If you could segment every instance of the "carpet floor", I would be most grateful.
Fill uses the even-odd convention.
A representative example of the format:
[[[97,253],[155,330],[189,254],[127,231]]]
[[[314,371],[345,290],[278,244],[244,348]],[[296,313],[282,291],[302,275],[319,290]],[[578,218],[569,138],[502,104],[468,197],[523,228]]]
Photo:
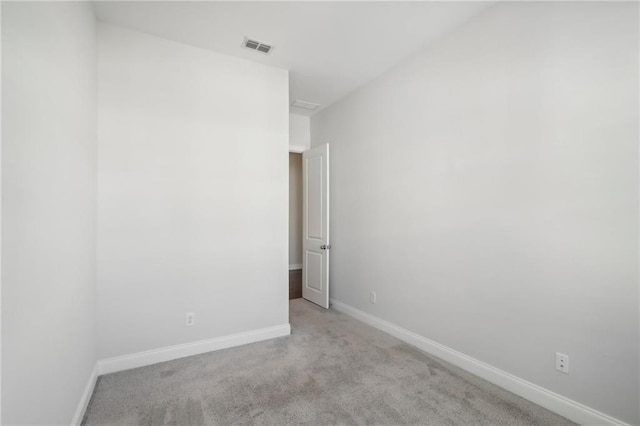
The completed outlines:
[[[242,346],[102,376],[98,381],[83,421],[84,425],[204,425],[252,424],[275,425],[300,424],[322,425],[345,424],[403,425],[408,424],[435,425],[564,425],[573,423],[547,410],[421,351],[367,325],[335,311],[321,309],[303,299],[290,300],[291,336]]]

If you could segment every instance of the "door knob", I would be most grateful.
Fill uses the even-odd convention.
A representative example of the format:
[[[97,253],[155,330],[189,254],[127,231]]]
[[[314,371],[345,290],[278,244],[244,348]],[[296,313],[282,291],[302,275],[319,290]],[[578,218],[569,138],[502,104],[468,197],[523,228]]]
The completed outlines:
[[[320,248],[322,250],[326,250],[331,249],[331,245],[321,245]]]

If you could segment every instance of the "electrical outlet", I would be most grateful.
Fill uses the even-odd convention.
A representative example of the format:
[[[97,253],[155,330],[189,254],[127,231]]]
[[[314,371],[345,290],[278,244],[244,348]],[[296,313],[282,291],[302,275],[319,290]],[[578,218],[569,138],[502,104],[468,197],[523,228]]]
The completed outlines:
[[[195,313],[186,313],[185,326],[193,326],[195,323]]]
[[[370,303],[375,304],[376,304],[377,298],[376,292],[372,291],[370,293]]]
[[[569,356],[565,354],[560,353],[556,353],[556,370],[566,374],[569,374]]]

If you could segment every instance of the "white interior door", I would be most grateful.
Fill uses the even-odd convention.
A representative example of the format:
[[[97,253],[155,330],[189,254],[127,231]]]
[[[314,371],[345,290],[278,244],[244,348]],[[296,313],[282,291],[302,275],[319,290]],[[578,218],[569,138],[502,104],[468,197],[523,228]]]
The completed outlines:
[[[304,298],[324,308],[329,309],[329,251],[330,247],[329,232],[329,147],[327,143],[313,148],[303,153],[303,263],[302,292]]]

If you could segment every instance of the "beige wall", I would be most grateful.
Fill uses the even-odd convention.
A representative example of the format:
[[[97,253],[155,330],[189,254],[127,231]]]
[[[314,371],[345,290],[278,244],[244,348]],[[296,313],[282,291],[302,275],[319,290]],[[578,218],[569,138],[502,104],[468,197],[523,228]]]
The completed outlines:
[[[296,265],[302,265],[302,200],[303,196],[302,191],[302,155],[295,153],[289,153],[289,218],[289,262],[290,268]]]

